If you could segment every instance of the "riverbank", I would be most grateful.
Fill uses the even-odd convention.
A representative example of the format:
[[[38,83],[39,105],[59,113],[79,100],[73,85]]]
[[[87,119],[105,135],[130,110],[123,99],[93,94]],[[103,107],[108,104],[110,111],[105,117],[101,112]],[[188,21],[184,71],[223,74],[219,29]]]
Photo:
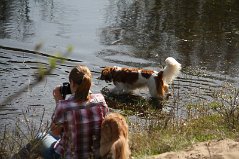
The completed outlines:
[[[183,117],[178,116],[177,109],[178,104],[176,101],[168,112],[165,108],[170,100],[174,100],[174,96],[168,101],[162,102],[163,109],[156,108],[152,102],[152,101],[133,95],[113,96],[109,94],[104,94],[109,107],[125,116],[129,125],[130,147],[132,154],[132,158],[139,159],[145,158],[146,159],[168,159],[172,158],[187,159],[207,158],[220,159],[223,157],[226,159],[231,156],[238,154],[238,149],[239,125],[238,121],[239,115],[239,89],[227,84],[222,89],[215,91],[212,96],[213,100],[209,101],[203,100],[193,103],[186,103],[183,105],[185,112]],[[15,129],[10,131],[6,126],[0,141],[0,158],[8,158],[33,138],[39,131],[43,131],[47,129],[49,125],[43,121],[44,113],[37,123],[31,122],[31,115],[27,111],[24,115],[23,121],[17,121]]]
[[[223,139],[219,140],[212,140],[195,144],[183,150],[175,152],[167,152],[162,154],[144,158],[147,159],[238,159],[239,157],[239,144],[238,139],[236,140],[226,139]]]
[[[239,130],[239,126],[238,122],[239,116],[239,91],[238,86],[227,82],[222,82],[222,85],[212,85],[215,81],[204,80],[202,74],[206,75],[202,72],[193,76],[186,74],[181,75],[170,87],[170,91],[172,91],[172,95],[169,100],[158,103],[147,98],[148,92],[146,91],[139,92],[133,95],[122,95],[114,96],[106,91],[113,85],[106,85],[105,82],[97,80],[100,73],[100,68],[93,67],[94,83],[93,90],[103,93],[110,108],[123,114],[127,119],[130,130],[130,147],[133,158],[143,158],[168,152],[181,150],[196,143],[214,140],[229,139],[237,139]],[[20,88],[24,86],[29,86],[27,90],[19,97],[15,99],[7,105],[1,107],[2,118],[1,123],[0,158],[8,158],[15,152],[28,142],[39,132],[47,128],[50,121],[50,117],[54,108],[54,102],[52,97],[49,97],[55,85],[67,81],[67,71],[74,63],[67,63],[57,66],[55,71],[46,77],[44,81],[32,88],[30,82],[35,79],[38,72],[38,64],[45,64],[47,68],[49,65],[43,57],[37,62],[31,59],[37,59],[38,55],[26,56],[21,52],[14,52],[4,50],[2,56],[9,60],[4,62],[1,79],[3,86],[2,97],[7,97],[17,91],[16,88]],[[193,84],[196,78],[200,82]],[[19,73],[15,74],[16,70]],[[159,103],[162,109],[159,108]],[[192,71],[197,72],[197,70]]]
[[[133,158],[141,159],[143,158],[156,159],[167,159],[171,158],[188,159],[206,158],[221,159],[216,156],[227,158],[229,153],[237,155],[238,140],[239,134],[239,125],[238,121],[239,115],[239,89],[228,83],[226,84],[219,89],[215,89],[211,96],[211,100],[202,99],[195,102],[186,102],[182,105],[177,105],[180,103],[175,100],[176,96],[171,97],[169,101],[164,101],[162,104],[162,111],[153,105],[152,101],[143,99],[136,96],[119,96],[115,97],[108,94],[105,94],[109,106],[121,111],[127,117],[130,130],[130,146]],[[200,97],[200,92],[197,93]],[[185,116],[178,116],[181,114]]]

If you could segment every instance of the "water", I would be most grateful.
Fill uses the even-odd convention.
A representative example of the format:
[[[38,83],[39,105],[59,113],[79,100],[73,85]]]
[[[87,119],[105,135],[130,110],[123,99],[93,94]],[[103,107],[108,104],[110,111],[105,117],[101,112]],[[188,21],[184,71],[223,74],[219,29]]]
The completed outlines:
[[[100,92],[102,88],[113,86],[97,79],[103,66],[114,65],[132,67],[143,67],[158,70],[164,67],[164,60],[169,56],[176,58],[183,66],[182,74],[174,83],[175,94],[180,96],[179,103],[196,101],[202,99],[209,99],[213,90],[219,87],[225,82],[230,82],[238,87],[239,69],[239,1],[217,1],[203,0],[187,1],[147,0],[143,1],[125,0],[107,0],[95,1],[73,0],[0,0],[0,47],[0,59],[1,101],[25,86],[30,86],[27,90],[8,104],[1,107],[0,115],[1,125],[6,124],[11,125],[20,114],[29,113],[31,118],[38,120],[45,108],[45,119],[49,120],[55,105],[52,95],[52,89],[57,85],[67,81],[67,74],[70,68],[79,62],[86,65],[92,70],[94,78],[93,91]],[[54,55],[59,51],[64,53],[69,44],[75,48],[67,58],[72,60],[58,66],[43,82],[32,88],[29,84],[35,79],[39,65],[49,66],[47,56],[29,53],[24,50],[34,50],[35,46],[41,42],[42,46],[39,51],[47,55]],[[143,96],[148,96],[147,90],[137,92]],[[5,49],[5,47],[24,49],[20,52],[13,49]]]

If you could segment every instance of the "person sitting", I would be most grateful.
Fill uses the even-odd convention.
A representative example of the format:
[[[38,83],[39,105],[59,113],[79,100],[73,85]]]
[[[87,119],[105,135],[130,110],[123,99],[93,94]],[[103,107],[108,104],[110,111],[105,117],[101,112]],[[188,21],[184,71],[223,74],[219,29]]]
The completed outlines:
[[[101,93],[95,94],[91,93],[90,89],[92,82],[92,77],[91,72],[85,65],[79,65],[74,67],[69,74],[69,78],[70,88],[72,94],[69,98],[65,100],[61,93],[61,86],[57,86],[53,91],[53,96],[56,102],[56,106],[52,116],[51,131],[47,133],[42,133],[38,135],[37,139],[41,142],[39,147],[40,155],[45,159],[56,159],[60,158],[73,159],[96,159],[100,158],[100,141],[101,131],[100,131],[102,122],[108,111],[108,107],[104,97]]]

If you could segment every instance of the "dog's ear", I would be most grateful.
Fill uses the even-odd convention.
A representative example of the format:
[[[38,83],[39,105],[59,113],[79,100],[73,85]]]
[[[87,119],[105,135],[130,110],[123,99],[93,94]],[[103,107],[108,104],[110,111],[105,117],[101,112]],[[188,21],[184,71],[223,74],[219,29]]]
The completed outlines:
[[[101,77],[100,78],[101,80],[105,80],[107,82],[112,82],[113,79],[113,75],[112,75],[114,68],[110,67],[105,67],[101,72]]]
[[[105,80],[104,73],[105,68],[103,68],[101,72],[101,76],[98,78],[101,80]]]
[[[108,81],[111,82],[112,82],[113,78],[113,74],[114,68],[110,67],[112,68],[109,68],[107,74],[108,72]]]

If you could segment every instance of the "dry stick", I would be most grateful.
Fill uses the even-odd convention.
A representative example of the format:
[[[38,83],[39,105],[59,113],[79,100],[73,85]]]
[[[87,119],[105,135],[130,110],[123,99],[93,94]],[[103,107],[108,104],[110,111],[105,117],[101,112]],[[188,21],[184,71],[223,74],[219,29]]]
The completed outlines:
[[[30,126],[30,122],[28,121],[25,113],[23,113],[24,119],[26,123],[26,126],[29,132],[33,132],[30,130],[34,129]],[[32,133],[31,136],[32,138]]]
[[[26,141],[30,141],[30,139],[28,137],[23,131],[17,123],[16,126],[17,131],[21,131],[20,132],[24,137],[24,138],[28,140]],[[15,139],[15,142],[19,144],[20,145],[22,145],[18,143],[17,139],[13,138],[14,141]]]
[[[68,58],[64,58],[68,56],[57,57],[52,55],[50,55],[42,52],[36,51],[40,49],[41,48],[36,48],[36,49],[35,51],[31,50],[24,49],[11,47],[4,46],[0,45],[0,49],[15,51],[20,52],[24,52],[34,54],[43,56],[52,58],[56,58],[56,59],[69,61],[74,62],[82,62],[84,61],[70,59]]]
[[[207,144],[206,142],[207,151],[208,149],[210,159],[212,159],[211,152],[209,148],[209,146],[210,142],[208,142]]]
[[[43,118],[45,113],[45,109],[44,107],[42,115],[40,119],[40,123],[39,127],[37,131],[37,135],[39,133],[43,123]]]

